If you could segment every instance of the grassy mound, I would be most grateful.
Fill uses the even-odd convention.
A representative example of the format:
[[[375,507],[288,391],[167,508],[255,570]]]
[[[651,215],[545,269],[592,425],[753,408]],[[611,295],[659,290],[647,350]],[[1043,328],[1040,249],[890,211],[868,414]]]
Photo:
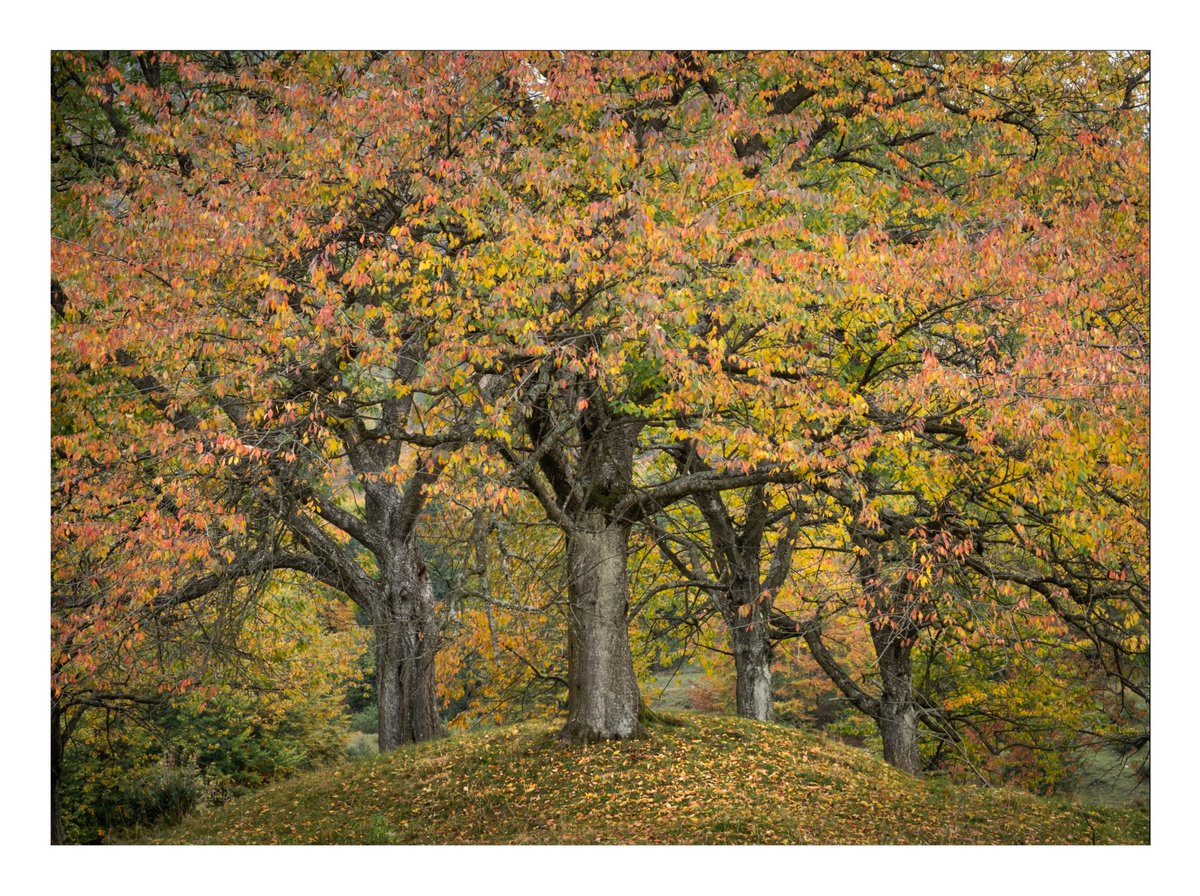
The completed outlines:
[[[678,725],[654,725],[649,739],[627,743],[567,746],[557,743],[555,724],[531,723],[419,745],[290,779],[188,819],[178,827],[129,838],[138,842],[252,844],[292,843],[481,844],[568,843],[676,844],[763,843],[1148,843],[1149,813],[1125,809],[1087,809],[1014,791],[955,786],[939,781],[910,779],[866,753],[796,729],[712,715],[679,714]]]

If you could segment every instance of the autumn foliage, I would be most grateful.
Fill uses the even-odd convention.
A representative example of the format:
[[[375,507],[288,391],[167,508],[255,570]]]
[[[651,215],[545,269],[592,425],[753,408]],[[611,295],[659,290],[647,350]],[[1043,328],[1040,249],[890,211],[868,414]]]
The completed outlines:
[[[1148,55],[1140,52],[427,53],[58,53],[53,60],[53,703],[57,744],[84,710],[213,686],[212,666],[189,649],[208,631],[254,631],[275,581],[312,582],[311,601],[355,604],[372,633],[382,748],[437,736],[450,715],[463,724],[566,709],[565,740],[625,739],[647,731],[637,680],[700,648],[732,655],[738,713],[769,720],[782,657],[877,727],[886,759],[913,774],[930,765],[1009,776],[1014,746],[1062,755],[1083,743],[1062,729],[1138,747],[1149,738],[1149,272]]]

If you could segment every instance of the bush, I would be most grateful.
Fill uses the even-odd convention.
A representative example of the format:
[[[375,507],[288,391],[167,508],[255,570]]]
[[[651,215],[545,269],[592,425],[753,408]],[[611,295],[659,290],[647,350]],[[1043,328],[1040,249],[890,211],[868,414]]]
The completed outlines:
[[[171,764],[161,763],[136,775],[125,797],[123,808],[127,817],[123,820],[124,824],[146,826],[162,823],[174,824],[180,821],[200,800],[204,788],[196,767],[181,767]]]
[[[377,755],[378,747],[377,735],[359,732],[355,732],[348,739],[345,752],[347,758],[352,760],[366,758]]]
[[[177,698],[155,707],[147,720],[130,716],[88,717],[66,746],[61,794],[66,841],[81,843],[95,842],[117,828],[175,823],[191,808],[218,805],[246,790],[344,757],[347,730],[339,699],[330,695],[300,695],[292,699],[228,690],[201,710],[194,697]]]
[[[205,801],[205,783],[194,763],[180,764],[158,755],[136,739],[114,738],[124,749],[115,754],[75,751],[63,789],[64,822],[67,843],[101,843],[113,829],[178,823],[191,809]]]
[[[368,734],[377,733],[378,727],[378,704],[369,704],[360,711],[353,713],[350,718],[350,731]]]

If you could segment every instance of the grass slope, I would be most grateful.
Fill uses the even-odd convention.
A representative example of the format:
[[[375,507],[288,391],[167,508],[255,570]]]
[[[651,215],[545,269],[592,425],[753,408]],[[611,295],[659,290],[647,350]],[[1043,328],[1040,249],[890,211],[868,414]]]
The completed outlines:
[[[1015,791],[954,786],[938,781],[911,779],[864,752],[804,731],[714,715],[678,714],[678,726],[654,725],[650,739],[626,743],[565,746],[555,741],[556,725],[535,722],[409,747],[387,755],[298,776],[190,818],[178,827],[137,836],[136,842],[249,844],[322,843],[524,844],[535,843],[717,844],[722,843],[1148,843],[1150,822],[1145,810],[1085,809]]]

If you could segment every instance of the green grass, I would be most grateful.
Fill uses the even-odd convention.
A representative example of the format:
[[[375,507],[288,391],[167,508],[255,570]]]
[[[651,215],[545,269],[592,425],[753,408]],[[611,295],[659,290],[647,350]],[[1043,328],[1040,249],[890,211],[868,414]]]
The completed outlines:
[[[650,702],[653,709],[673,711],[690,709],[690,688],[705,678],[703,670],[692,666],[684,666],[677,669],[660,673],[652,679],[645,691],[646,699]]]
[[[1149,814],[1140,810],[1083,808],[1010,790],[963,787],[907,777],[864,752],[804,731],[721,716],[686,713],[673,716],[679,726],[654,725],[649,739],[623,743],[565,746],[555,740],[557,726],[547,722],[522,724],[420,745],[295,777],[191,817],[175,828],[124,835],[121,842],[259,844],[285,843],[458,844],[585,843],[1146,843],[1149,839]]]

